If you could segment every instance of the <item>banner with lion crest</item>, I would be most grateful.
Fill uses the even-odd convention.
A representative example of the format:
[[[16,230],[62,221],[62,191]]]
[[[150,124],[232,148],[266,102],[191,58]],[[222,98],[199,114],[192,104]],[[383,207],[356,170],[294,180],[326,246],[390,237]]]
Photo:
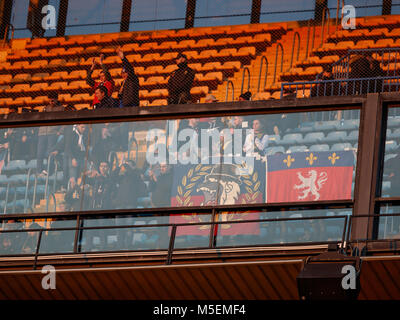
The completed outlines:
[[[286,154],[275,154],[267,158],[268,167],[267,172],[267,202],[271,203],[276,202],[320,201],[325,200],[342,200],[351,199],[352,195],[352,179],[354,163],[354,152],[350,150],[348,151],[301,152]]]
[[[174,177],[172,186],[171,207],[204,206],[227,205],[261,203],[265,202],[266,164],[260,160],[255,160],[253,167],[247,167],[244,163],[243,165],[231,164],[216,164],[178,165],[174,167]],[[222,235],[245,234],[259,234],[259,228],[258,223],[229,223],[220,225],[218,234]],[[170,223],[186,223],[209,222],[211,216],[199,214],[189,214],[187,215],[171,215]],[[219,213],[218,221],[251,220],[260,218],[257,212],[245,212],[240,214],[236,214],[228,212]],[[189,234],[194,235],[208,235],[210,231],[210,226],[196,225],[192,227],[177,228],[177,235]]]

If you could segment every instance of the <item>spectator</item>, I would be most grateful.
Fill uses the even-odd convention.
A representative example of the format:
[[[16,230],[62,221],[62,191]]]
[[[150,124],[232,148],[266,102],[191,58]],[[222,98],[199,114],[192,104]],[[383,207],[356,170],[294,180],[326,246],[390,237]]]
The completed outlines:
[[[251,100],[251,97],[252,95],[250,91],[248,91],[244,93],[239,96],[239,101],[247,101]]]
[[[95,92],[98,87],[103,86],[107,88],[106,92],[108,96],[111,96],[113,92],[114,88],[114,82],[111,77],[111,75],[108,70],[106,66],[103,63],[104,56],[102,53],[100,56],[100,65],[102,69],[100,73],[100,80],[99,82],[95,82],[91,77],[96,64],[98,64],[95,58],[93,60],[92,65],[87,75],[87,79],[86,80],[87,84],[93,88]],[[100,101],[96,95],[95,94],[94,99],[92,105],[94,106],[100,103]]]
[[[176,59],[176,62],[179,68],[173,72],[169,79],[168,84],[168,89],[169,93],[168,104],[183,104],[191,102],[191,96],[190,91],[192,87],[195,75],[195,73],[192,69],[188,67],[187,63],[187,59],[185,55],[181,53],[179,53]]]
[[[338,95],[339,93],[338,89],[339,85],[337,82],[335,83],[328,80],[334,80],[334,77],[332,71],[332,65],[327,65],[323,70],[322,76],[321,76],[319,80],[326,81],[328,82],[323,82],[313,87],[311,91],[311,96],[327,96]]]
[[[71,137],[71,140],[66,151],[70,156],[71,161],[69,167],[70,187],[73,188],[75,187],[77,180],[83,170],[88,145],[87,144],[87,140],[88,136],[86,130],[86,124],[78,124],[73,126]]]
[[[115,103],[114,99],[109,96],[107,88],[104,86],[100,86],[96,88],[95,92],[95,96],[99,102],[94,105],[94,108],[97,109],[109,108],[113,108],[115,107]]]
[[[14,252],[14,248],[13,248],[11,240],[9,236],[10,233],[1,233],[0,252],[2,255],[6,255],[13,254]]]
[[[133,161],[129,160],[127,162],[123,163],[116,173],[117,177],[117,193],[115,197],[115,203],[116,209],[126,209],[137,208],[138,198],[146,196],[148,193],[146,184],[145,184],[142,179],[139,171],[136,167],[136,165]]]
[[[390,187],[390,196],[396,197],[395,196],[400,196],[400,154],[396,154],[396,156],[386,161],[384,165],[385,175],[387,172],[388,176],[387,179],[391,182]]]
[[[35,253],[37,245],[39,233],[38,231],[29,231],[22,246],[22,253],[28,254],[32,254]],[[35,222],[33,222],[29,227],[28,229],[32,230],[33,229],[41,229],[41,226]]]
[[[46,160],[49,156],[55,149],[59,136],[63,134],[63,126],[40,126],[38,132],[37,158],[37,165],[36,172],[43,176],[49,173],[43,169],[43,159],[46,158]],[[64,107],[58,101],[58,93],[53,92],[48,95],[49,103],[44,109],[45,112],[57,112],[64,111]]]
[[[120,46],[117,50],[117,55],[121,58],[123,66],[122,65],[122,70],[121,74],[123,81],[120,88],[118,96],[119,100],[119,107],[130,107],[139,106],[139,79],[135,73],[134,69],[125,56]]]
[[[381,77],[382,77],[386,76],[386,72],[381,68],[379,61],[373,58],[371,54],[367,54],[366,60],[367,59],[370,65],[369,66],[369,77],[372,78],[378,78],[377,79],[369,84],[369,90],[368,92],[372,93],[376,92],[380,92],[384,91],[383,85],[384,81],[381,79],[379,79]]]
[[[263,156],[265,155],[265,150],[268,146],[268,135],[266,134],[265,125],[260,120],[256,119],[254,120],[253,121],[253,127],[254,133],[247,136],[243,147],[243,151],[247,154],[246,155],[250,156],[253,155],[249,152],[253,149],[253,153],[256,154]]]
[[[110,167],[107,161],[101,161],[98,167],[98,171],[94,171],[92,175],[87,178],[87,182],[93,186],[93,203],[91,207],[96,210],[111,209],[113,208],[112,202],[113,198],[113,194],[115,190],[115,187],[112,178],[110,174]]]
[[[150,173],[150,183],[149,187],[151,192],[152,192],[151,197],[152,207],[165,207],[170,206],[171,202],[171,188],[173,177],[172,171],[170,167],[165,163],[160,163],[160,173],[157,177],[151,170]]]

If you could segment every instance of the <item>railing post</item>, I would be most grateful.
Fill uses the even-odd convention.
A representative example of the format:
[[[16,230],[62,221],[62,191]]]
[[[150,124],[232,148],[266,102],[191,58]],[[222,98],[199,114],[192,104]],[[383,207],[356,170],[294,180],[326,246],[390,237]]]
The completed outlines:
[[[39,233],[36,249],[35,254],[34,261],[33,270],[36,270],[38,256],[41,242],[42,234],[43,230],[40,230]]]
[[[244,67],[243,70],[242,80],[241,87],[241,94],[243,93],[244,83],[245,75],[247,72],[248,76],[247,91],[251,90],[250,89],[250,71],[248,67]]]
[[[330,13],[328,8],[326,6],[323,10],[322,23],[321,38],[321,42],[320,47],[324,46],[323,45],[324,40],[325,28],[326,15],[328,16],[327,29],[327,34],[329,38],[330,29],[329,31],[330,21]]]
[[[284,71],[283,70],[283,65],[284,49],[281,43],[277,43],[275,58],[275,65],[274,72],[273,83],[275,83],[276,79],[277,66],[278,54],[278,50],[280,47],[282,55],[281,56],[281,65],[280,72]]]
[[[263,91],[265,90],[266,82],[267,82],[268,70],[268,61],[266,57],[262,55],[261,60],[259,74],[258,79],[257,92],[260,92],[261,76],[263,64],[264,60],[266,64],[266,66],[265,75],[263,87]]]
[[[175,239],[176,235],[176,231],[177,227],[178,226],[174,225],[172,227],[171,233],[170,240],[167,257],[166,264],[166,265],[170,265],[172,262],[172,256],[174,248]]]
[[[226,80],[227,83],[226,88],[226,92],[225,101],[226,103],[228,99],[229,85],[231,85],[232,89],[232,101],[234,101],[234,85],[232,81],[230,80]]]
[[[297,37],[298,41],[298,45],[297,54],[296,62],[299,58],[300,46],[300,36],[298,32],[296,31],[294,34],[292,46],[291,57],[290,65],[288,69],[286,70],[288,71],[292,68],[293,64],[294,50],[296,39]]]

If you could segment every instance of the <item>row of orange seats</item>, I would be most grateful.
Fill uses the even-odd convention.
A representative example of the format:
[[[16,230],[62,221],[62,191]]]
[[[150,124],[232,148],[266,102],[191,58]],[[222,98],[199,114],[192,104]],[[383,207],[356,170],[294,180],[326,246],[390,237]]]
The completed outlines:
[[[179,52],[185,50],[194,50],[199,52],[203,50],[211,49],[215,49],[219,50],[227,48],[234,48],[238,49],[244,46],[254,46],[261,51],[265,50],[265,47],[271,44],[271,34],[259,34],[253,37],[249,36],[240,37],[236,39],[230,38],[222,38],[215,40],[212,38],[203,39],[196,42],[195,40],[171,41],[162,42],[159,46],[156,42],[151,42],[142,44],[136,43],[130,43],[122,46],[122,50],[127,54],[136,53],[143,56],[149,53],[162,53],[174,51]],[[63,58],[67,59],[73,57],[78,57],[82,56],[89,57],[93,57],[97,56],[101,53],[107,54],[115,54],[115,46],[102,48],[98,46],[84,48],[80,46],[67,49],[63,47],[50,49],[37,49],[30,52],[27,50],[20,50],[7,57],[7,61],[14,62],[28,59],[31,61],[46,58]]]
[[[103,34],[88,35],[82,36],[73,36],[49,38],[40,38],[31,40],[26,46],[26,49],[30,50],[44,48],[51,48],[62,47],[66,48],[76,46],[108,45],[123,44],[127,42],[137,41],[142,43],[146,42],[155,41],[159,42],[169,39],[194,39],[196,40],[204,38],[235,37],[254,35],[258,33],[269,33],[278,35],[284,33],[287,28],[287,23],[281,23],[277,24],[261,24],[233,26],[213,27],[197,28],[177,30],[167,30],[151,32],[130,32]]]
[[[14,83],[20,83],[31,84],[45,81],[49,83],[63,80],[78,81],[87,77],[87,70],[75,70],[70,72],[64,71],[57,71],[50,74],[48,73],[36,73],[32,75],[29,73],[21,73],[14,76],[14,77],[10,74],[3,75],[0,80],[0,85],[8,85]],[[211,62],[203,64],[199,63],[188,65],[197,72],[195,73],[205,73],[219,71],[223,72],[224,76],[231,76],[240,69],[241,65],[240,61],[229,61],[222,64],[219,62]],[[164,68],[163,66],[151,66],[146,68],[142,67],[135,67],[135,71],[138,76],[146,79],[157,76],[162,76],[167,77],[178,67],[175,65],[169,65]],[[120,77],[122,68],[114,68],[109,70],[112,77],[116,79]],[[92,74],[92,79],[97,79],[101,70],[97,69]]]
[[[256,54],[256,47],[243,47],[238,50],[236,48],[224,49],[218,51],[214,49],[212,50],[204,50],[199,53],[196,51],[187,51],[183,52],[188,56],[189,63],[202,62],[220,61],[222,60],[229,61],[241,61],[246,64],[250,63],[250,60],[254,58]],[[29,61],[19,61],[12,64],[6,62],[0,63],[0,69],[2,73],[9,73],[9,71],[29,70],[34,71],[39,69],[43,71],[46,69],[62,68],[69,69],[81,67],[85,66],[88,67],[92,64],[92,58],[87,59],[81,58],[68,60],[62,59],[52,59],[51,61],[43,60],[36,60],[29,63]],[[147,54],[143,56],[137,55],[127,55],[128,60],[132,62],[134,66],[142,66],[154,64],[161,64],[165,65],[169,64],[173,64],[178,52],[169,52],[161,55],[159,53]],[[104,64],[109,67],[122,65],[120,59],[116,56],[110,56],[104,59]]]
[[[48,97],[44,95],[35,97],[25,96],[14,98],[0,98],[0,108],[15,107],[33,107],[42,106],[48,103]],[[75,94],[65,93],[59,93],[59,99],[61,103],[77,105],[85,103],[90,104],[93,100],[93,95],[86,93],[79,93]],[[139,90],[139,98],[146,102],[141,102],[141,105],[148,103],[152,103],[154,100],[161,99],[168,99],[168,89],[156,89],[151,91],[147,90]],[[191,93],[194,101],[196,101],[208,94],[209,90],[209,86],[199,86],[191,88]],[[117,96],[117,92],[114,92],[113,97],[116,98]],[[61,90],[58,92],[62,92]]]
[[[33,94],[45,91],[52,91],[69,92],[85,90],[90,90],[90,87],[85,80],[80,80],[76,81],[72,81],[68,83],[67,81],[54,82],[50,84],[46,82],[35,83],[31,85],[25,83],[21,84],[15,84],[13,87],[0,89],[0,97],[20,96],[26,93],[31,93]],[[204,74],[195,74],[194,85],[197,86],[207,85],[210,87],[214,88],[223,81],[223,76],[222,72],[211,72]],[[141,88],[166,87],[169,79],[162,77],[150,77],[147,81],[143,78],[139,78],[139,83]],[[118,79],[119,83],[122,79]]]

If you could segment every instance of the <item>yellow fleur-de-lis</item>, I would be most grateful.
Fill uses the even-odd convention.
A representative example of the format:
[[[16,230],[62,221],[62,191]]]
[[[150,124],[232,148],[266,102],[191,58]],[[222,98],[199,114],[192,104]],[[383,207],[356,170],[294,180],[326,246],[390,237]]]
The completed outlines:
[[[294,163],[295,159],[296,158],[292,158],[289,154],[288,157],[282,161],[286,163],[287,167],[290,167],[293,161]]]
[[[306,158],[306,159],[309,163],[311,166],[314,162],[314,161],[318,159],[317,157],[312,154],[314,153],[312,153],[307,157]]]
[[[328,157],[328,158],[334,166],[334,163],[335,165],[336,160],[340,159],[340,157],[336,155],[335,151],[331,156]]]

